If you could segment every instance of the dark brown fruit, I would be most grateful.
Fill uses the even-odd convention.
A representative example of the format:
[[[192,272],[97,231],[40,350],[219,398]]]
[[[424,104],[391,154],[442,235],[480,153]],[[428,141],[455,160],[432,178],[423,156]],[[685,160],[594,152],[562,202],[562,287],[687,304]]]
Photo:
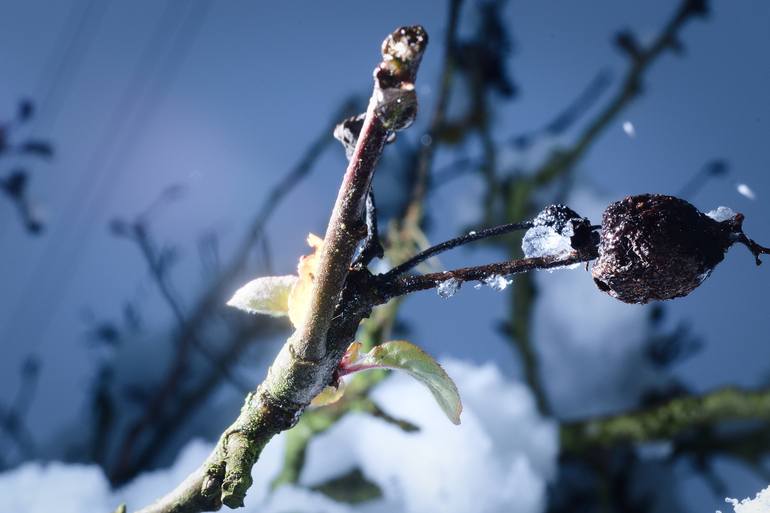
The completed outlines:
[[[718,263],[722,261],[726,250],[734,243],[745,237],[741,228],[743,216],[739,214],[730,219],[719,222],[702,213],[687,201],[667,195],[645,194],[626,198],[610,205],[603,214],[599,256],[592,270],[594,281],[601,290],[626,303],[645,303],[655,300],[665,300],[687,295],[700,285]]]

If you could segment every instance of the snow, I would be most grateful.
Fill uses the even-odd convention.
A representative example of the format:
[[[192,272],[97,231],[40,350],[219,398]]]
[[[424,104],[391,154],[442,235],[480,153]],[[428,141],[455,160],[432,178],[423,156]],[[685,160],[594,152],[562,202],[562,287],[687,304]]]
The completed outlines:
[[[743,183],[736,184],[736,189],[738,193],[751,200],[755,200],[756,196],[754,192],[747,184]]]
[[[455,295],[461,286],[461,282],[455,278],[449,278],[449,279],[440,283],[437,288],[437,294],[442,298],[447,299]]]
[[[550,226],[532,226],[525,234],[522,240],[522,249],[526,258],[531,258],[549,256],[567,256],[572,250],[569,236],[565,236],[559,233]]]
[[[430,395],[419,383],[405,375],[394,375],[372,395],[375,402],[396,418],[405,419],[419,426],[420,432],[407,433],[378,419],[360,414],[351,415],[312,442],[308,451],[308,461],[301,479],[303,484],[314,485],[329,477],[329,454],[346,463],[348,470],[358,465],[366,477],[381,486],[385,497],[374,511],[402,511],[408,513],[425,513],[439,511],[446,513],[540,512],[544,509],[546,484],[554,476],[558,446],[558,431],[554,423],[539,416],[532,395],[524,385],[507,381],[493,364],[487,364],[479,367],[457,361],[447,361],[442,365],[457,384],[464,403],[461,426],[453,426],[442,414]]]
[[[632,122],[627,120],[623,122],[622,127],[625,134],[630,138],[635,138],[636,134],[635,127]]]
[[[554,206],[545,208],[533,221],[533,227],[526,231],[522,240],[522,250],[526,258],[550,257],[565,258],[571,254],[573,250],[571,243],[571,238],[574,234],[574,229],[571,220],[566,217],[564,213],[555,215],[551,209]],[[577,268],[579,264],[559,267],[573,269]],[[547,271],[552,272],[559,268],[552,268]],[[555,208],[564,208],[560,205]]]
[[[543,257],[548,256],[565,257],[572,252],[571,238],[574,234],[572,219],[576,216],[575,212],[561,205],[552,205],[547,207],[534,218],[532,227],[525,234],[522,240],[522,250],[527,258]]]
[[[757,493],[754,499],[749,499],[747,498],[740,501],[736,499],[728,498],[724,500],[731,505],[736,513],[766,513],[770,512],[770,486]]]
[[[421,431],[408,433],[380,419],[360,414],[351,414],[310,444],[301,485],[317,484],[357,467],[383,491],[384,497],[355,507],[337,502],[304,487],[286,486],[270,494],[268,485],[281,467],[284,438],[279,436],[269,443],[253,470],[254,483],[246,499],[245,513],[276,513],[289,511],[315,513],[384,513],[394,511],[410,513],[463,513],[470,511],[481,513],[541,513],[544,509],[547,483],[554,477],[558,450],[558,431],[555,423],[540,416],[526,386],[508,381],[493,364],[479,366],[448,360],[443,366],[459,387],[465,407],[460,427],[448,422],[431,396],[421,384],[406,375],[396,374],[381,384],[373,393],[374,400],[391,414],[416,424]],[[175,486],[207,456],[213,446],[199,441],[189,443],[171,468],[145,473],[120,490],[111,491],[103,474],[96,466],[54,463],[28,463],[0,475],[0,511],[19,513],[102,513],[113,510],[121,503],[126,503],[130,510],[146,505]]]
[[[484,284],[497,291],[502,291],[508,287],[513,281],[508,279],[501,275],[493,275],[488,277],[484,280]]]
[[[736,214],[733,210],[728,207],[720,206],[708,212],[706,215],[716,221],[720,222],[728,220],[734,218]]]

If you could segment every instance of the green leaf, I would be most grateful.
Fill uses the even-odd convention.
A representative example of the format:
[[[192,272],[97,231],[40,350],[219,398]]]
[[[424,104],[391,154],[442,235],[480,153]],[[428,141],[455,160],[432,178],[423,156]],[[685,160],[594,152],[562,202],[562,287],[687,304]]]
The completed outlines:
[[[345,381],[340,380],[336,386],[326,386],[311,402],[311,406],[317,407],[326,406],[335,403],[343,396],[345,389]]]
[[[422,383],[427,387],[451,422],[459,425],[462,408],[461,400],[456,385],[439,364],[429,355],[412,343],[405,341],[390,341],[375,347],[368,353],[359,356],[360,343],[352,343],[341,363],[340,375],[376,368],[385,368],[405,371]]]
[[[292,275],[276,276],[258,278],[251,281],[236,291],[232,298],[226,304],[251,313],[267,314],[273,316],[288,316],[289,308],[288,303],[290,293],[298,280],[297,276]]]

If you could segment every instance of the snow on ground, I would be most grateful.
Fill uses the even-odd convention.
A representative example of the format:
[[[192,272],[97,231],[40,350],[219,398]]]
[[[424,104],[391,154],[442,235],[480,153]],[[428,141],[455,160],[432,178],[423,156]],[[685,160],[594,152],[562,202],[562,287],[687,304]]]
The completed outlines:
[[[740,501],[736,499],[728,498],[724,500],[731,505],[736,513],[770,513],[770,485],[768,487],[758,492],[754,499],[747,498]]]
[[[357,467],[383,490],[384,498],[355,507],[335,502],[318,493],[290,486],[268,494],[269,483],[280,468],[284,439],[279,436],[268,445],[253,471],[254,483],[247,497],[244,513],[312,512],[317,513],[382,513],[396,511],[411,513],[453,512],[502,513],[538,513],[544,510],[546,484],[554,475],[558,450],[557,424],[538,415],[532,396],[525,386],[507,381],[493,364],[477,366],[457,361],[447,361],[444,367],[458,385],[464,404],[461,426],[454,426],[444,416],[426,388],[406,375],[397,373],[375,390],[373,397],[387,412],[421,426],[420,432],[407,433],[384,421],[360,414],[351,415],[311,443],[301,482],[306,485],[317,484]],[[27,463],[0,476],[0,510],[18,513],[106,513],[124,501],[131,509],[145,505],[175,486],[208,455],[212,445],[193,441],[182,452],[171,468],[145,473],[120,490],[112,491],[98,467],[81,465]]]

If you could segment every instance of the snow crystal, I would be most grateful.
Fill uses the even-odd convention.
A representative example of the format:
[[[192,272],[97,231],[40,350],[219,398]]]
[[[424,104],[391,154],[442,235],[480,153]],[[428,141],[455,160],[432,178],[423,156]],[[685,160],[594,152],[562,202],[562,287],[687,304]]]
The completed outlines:
[[[563,257],[572,252],[571,239],[574,234],[573,221],[580,220],[579,216],[572,210],[562,205],[550,205],[540,212],[533,221],[533,226],[525,234],[522,240],[522,250],[527,258],[550,256]]]
[[[636,134],[635,127],[631,121],[624,121],[622,125],[623,130],[628,137],[633,138],[637,135]]]
[[[531,258],[549,256],[555,256],[559,257],[566,256],[572,251],[572,248],[569,237],[560,234],[550,226],[532,226],[525,234],[522,240],[522,249],[526,258]]]
[[[737,214],[733,210],[728,207],[720,206],[708,212],[706,215],[716,221],[720,222],[731,219]]]
[[[747,498],[740,501],[736,499],[726,498],[725,501],[733,506],[735,513],[768,513],[770,510],[770,485],[757,494],[754,499],[749,499]]]
[[[457,278],[451,278],[439,284],[436,290],[438,295],[443,298],[447,299],[455,295],[455,293],[460,289],[461,283]]]
[[[484,279],[484,284],[497,291],[503,291],[506,287],[512,283],[512,280],[507,279],[501,275],[493,275],[488,277]]]
[[[743,183],[736,184],[736,189],[738,193],[751,200],[755,200],[756,196],[754,192],[747,184]]]

